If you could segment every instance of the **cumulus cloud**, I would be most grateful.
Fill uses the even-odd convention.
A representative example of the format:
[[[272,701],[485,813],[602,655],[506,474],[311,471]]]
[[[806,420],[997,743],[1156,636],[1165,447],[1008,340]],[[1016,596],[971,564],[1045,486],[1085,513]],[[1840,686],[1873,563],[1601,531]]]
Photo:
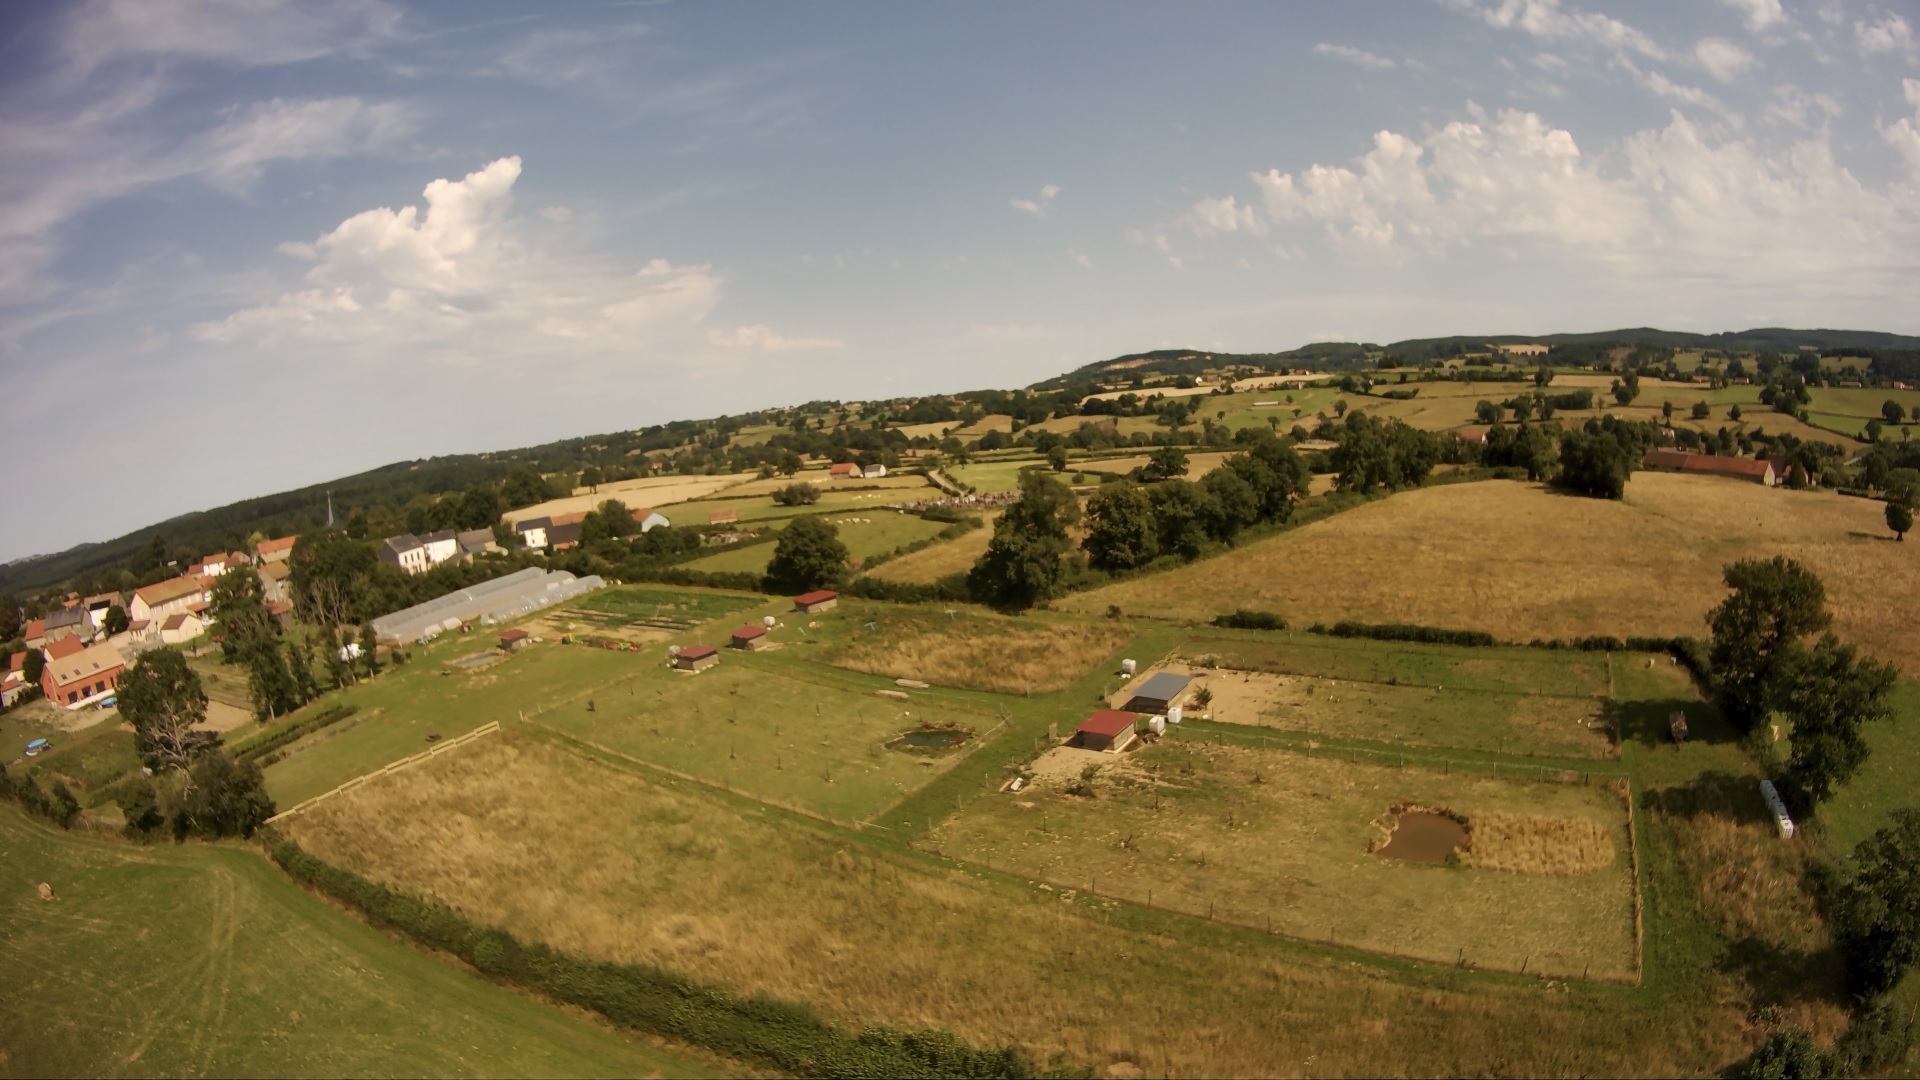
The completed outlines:
[[[1562,4],[1557,0],[1501,0],[1497,4],[1482,6],[1473,0],[1454,0],[1455,5],[1476,14],[1489,25],[1501,29],[1516,29],[1540,40],[1582,42],[1617,51],[1637,53],[1653,59],[1666,59],[1667,53],[1647,34],[1617,19]]]
[[[731,330],[710,329],[708,336],[709,342],[724,347],[757,349],[768,352],[780,352],[794,350],[814,349],[841,346],[843,342],[826,339],[786,337],[775,332],[766,325],[756,324],[737,327]]]
[[[1681,280],[1744,287],[1873,295],[1907,272],[1910,248],[1920,239],[1920,191],[1908,185],[1869,188],[1836,162],[1824,134],[1781,149],[1761,148],[1749,139],[1714,137],[1675,111],[1664,128],[1634,133],[1605,157],[1621,165],[1606,169],[1566,131],[1529,112],[1509,109],[1489,118],[1477,111],[1422,138],[1381,130],[1369,150],[1350,163],[1253,174],[1262,220],[1277,228],[1315,227],[1340,251],[1408,259],[1479,247],[1549,250],[1636,281]],[[1884,131],[1920,171],[1920,126],[1905,118]],[[1906,89],[1920,121],[1920,83],[1909,79]]]
[[[1370,70],[1389,69],[1397,66],[1395,61],[1356,47],[1336,44],[1322,43],[1314,45],[1313,53],[1320,55],[1331,56]]]
[[[1694,50],[1694,58],[1708,73],[1721,82],[1729,82],[1754,64],[1754,57],[1744,49],[1734,43],[1718,38],[1707,38],[1698,42]]]
[[[198,338],[215,343],[288,341],[329,344],[367,344],[466,363],[538,355],[541,340],[563,339],[591,350],[611,350],[665,337],[687,339],[719,300],[720,277],[706,266],[678,266],[657,259],[630,273],[594,256],[554,254],[523,243],[511,211],[510,195],[523,170],[518,156],[499,159],[459,180],[436,179],[422,192],[426,207],[376,208],[352,216],[311,243],[282,244],[281,252],[311,263],[300,288],[194,328]]]
[[[1785,14],[1779,0],[1721,0],[1724,5],[1740,13],[1747,30],[1757,33],[1785,21]]]
[[[1040,191],[1038,199],[1029,199],[1016,197],[1009,200],[1009,205],[1015,209],[1039,217],[1044,217],[1050,208],[1054,200],[1062,191],[1058,185],[1046,184]]]
[[[1872,21],[1856,21],[1855,26],[1856,42],[1862,51],[1869,54],[1884,53],[1896,53],[1909,54],[1914,51],[1915,43],[1912,29],[1905,19],[1896,13],[1889,12]]]
[[[1203,237],[1222,233],[1245,232],[1262,235],[1267,231],[1265,222],[1261,219],[1252,205],[1239,205],[1232,194],[1224,197],[1202,199],[1194,205],[1188,219],[1190,225],[1196,234]]]
[[[1920,79],[1903,79],[1903,91],[1906,102],[1914,111],[1914,116],[1901,118],[1893,123],[1882,127],[1882,135],[1904,159],[1916,178],[1920,178]]]

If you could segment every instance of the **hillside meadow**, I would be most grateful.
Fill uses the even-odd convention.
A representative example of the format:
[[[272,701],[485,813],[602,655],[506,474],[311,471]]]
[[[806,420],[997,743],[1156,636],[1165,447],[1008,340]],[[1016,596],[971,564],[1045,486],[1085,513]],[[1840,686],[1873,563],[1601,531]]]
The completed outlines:
[[[549,1075],[554,1076],[727,1075],[736,1069],[698,1051],[627,1037],[582,1017],[483,981],[434,956],[406,946],[306,893],[254,851],[233,845],[137,846],[57,830],[0,805],[0,970],[0,1075]],[[35,886],[50,883],[56,899],[41,901]]]
[[[1078,593],[1056,603],[1062,609],[1092,614],[1116,605],[1129,615],[1205,620],[1242,607],[1278,611],[1298,625],[1347,619],[1421,624],[1487,631],[1504,640],[1571,638],[1586,635],[1705,635],[1705,615],[1725,595],[1721,567],[1740,558],[1784,555],[1801,561],[1824,580],[1837,633],[1911,673],[1920,672],[1920,636],[1912,633],[1911,598],[1920,594],[1920,547],[1896,542],[1885,527],[1881,503],[1817,491],[1797,492],[1724,479],[1636,471],[1621,502],[1581,498],[1518,481],[1489,481],[1418,489],[1397,494],[1185,568]]]

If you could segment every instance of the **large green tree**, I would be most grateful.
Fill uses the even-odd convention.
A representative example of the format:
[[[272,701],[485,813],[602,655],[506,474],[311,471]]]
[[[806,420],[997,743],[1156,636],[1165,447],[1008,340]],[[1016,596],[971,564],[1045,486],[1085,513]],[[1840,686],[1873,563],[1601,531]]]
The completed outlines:
[[[1146,492],[1136,484],[1125,480],[1101,486],[1088,500],[1086,508],[1088,531],[1082,545],[1092,566],[1105,572],[1131,570],[1149,563],[1159,555],[1158,527],[1152,503]]]
[[[811,515],[796,518],[782,530],[766,572],[765,585],[770,592],[802,593],[837,583],[846,571],[849,553],[839,538],[837,528],[823,518]]]
[[[1856,772],[1870,752],[1860,730],[1863,724],[1893,717],[1887,698],[1898,677],[1892,666],[1856,655],[1855,649],[1828,632],[1787,671],[1775,693],[1771,705],[1791,722],[1791,749],[1784,780],[1803,805],[1813,807],[1825,802]]]
[[[1066,529],[1080,518],[1080,507],[1071,489],[1041,471],[1025,471],[1020,476],[1021,499],[1003,511],[986,550],[967,575],[968,589],[975,598],[1002,608],[1025,609],[1059,594],[1065,579],[1065,558],[1071,548]]]
[[[239,569],[221,576],[213,590],[209,606],[221,638],[221,646],[229,661],[246,667],[250,694],[256,718],[264,722],[290,711],[307,701],[283,651],[279,623],[268,613],[259,577],[248,569]]]
[[[1590,496],[1617,500],[1623,498],[1625,486],[1631,474],[1632,462],[1626,449],[1610,434],[1573,430],[1562,435],[1559,446],[1559,471],[1555,479],[1556,485]]]
[[[1803,638],[1826,629],[1831,621],[1821,580],[1794,560],[1778,556],[1768,560],[1743,560],[1724,567],[1724,582],[1733,591],[1708,617],[1712,637],[1710,650],[1716,701],[1726,718],[1744,731],[1761,722],[1804,652]]]
[[[1903,808],[1892,811],[1890,823],[1856,846],[1847,877],[1834,894],[1830,915],[1834,933],[1849,963],[1849,973],[1856,992],[1870,998],[1892,989],[1920,957],[1920,810]]]
[[[205,739],[191,729],[204,722],[208,700],[198,674],[191,669],[182,654],[168,647],[144,652],[118,683],[116,695],[120,715],[135,731],[137,751],[156,769],[186,769]]]

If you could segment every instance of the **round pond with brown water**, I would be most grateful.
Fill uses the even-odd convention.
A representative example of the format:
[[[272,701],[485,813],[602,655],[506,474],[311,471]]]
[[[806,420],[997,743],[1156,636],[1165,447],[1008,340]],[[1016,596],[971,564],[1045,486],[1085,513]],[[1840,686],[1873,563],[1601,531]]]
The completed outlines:
[[[1459,822],[1444,814],[1423,810],[1400,812],[1387,843],[1376,850],[1375,854],[1412,861],[1442,864],[1468,841],[1468,830]]]

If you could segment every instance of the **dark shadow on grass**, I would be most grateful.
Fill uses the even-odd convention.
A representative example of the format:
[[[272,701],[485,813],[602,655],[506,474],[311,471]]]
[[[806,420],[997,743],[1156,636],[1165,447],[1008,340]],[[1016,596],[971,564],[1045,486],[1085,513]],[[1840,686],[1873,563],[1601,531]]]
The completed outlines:
[[[1685,714],[1688,727],[1687,741],[1717,744],[1737,742],[1740,736],[1711,705],[1700,701],[1675,698],[1618,702],[1611,707],[1621,743],[1632,741],[1649,748],[1674,744],[1670,732],[1670,715],[1676,711]]]
[[[1870,533],[1853,530],[1849,530],[1848,535],[1853,538],[1864,540],[1873,540],[1887,542],[1901,542],[1893,535],[1878,533]]]

